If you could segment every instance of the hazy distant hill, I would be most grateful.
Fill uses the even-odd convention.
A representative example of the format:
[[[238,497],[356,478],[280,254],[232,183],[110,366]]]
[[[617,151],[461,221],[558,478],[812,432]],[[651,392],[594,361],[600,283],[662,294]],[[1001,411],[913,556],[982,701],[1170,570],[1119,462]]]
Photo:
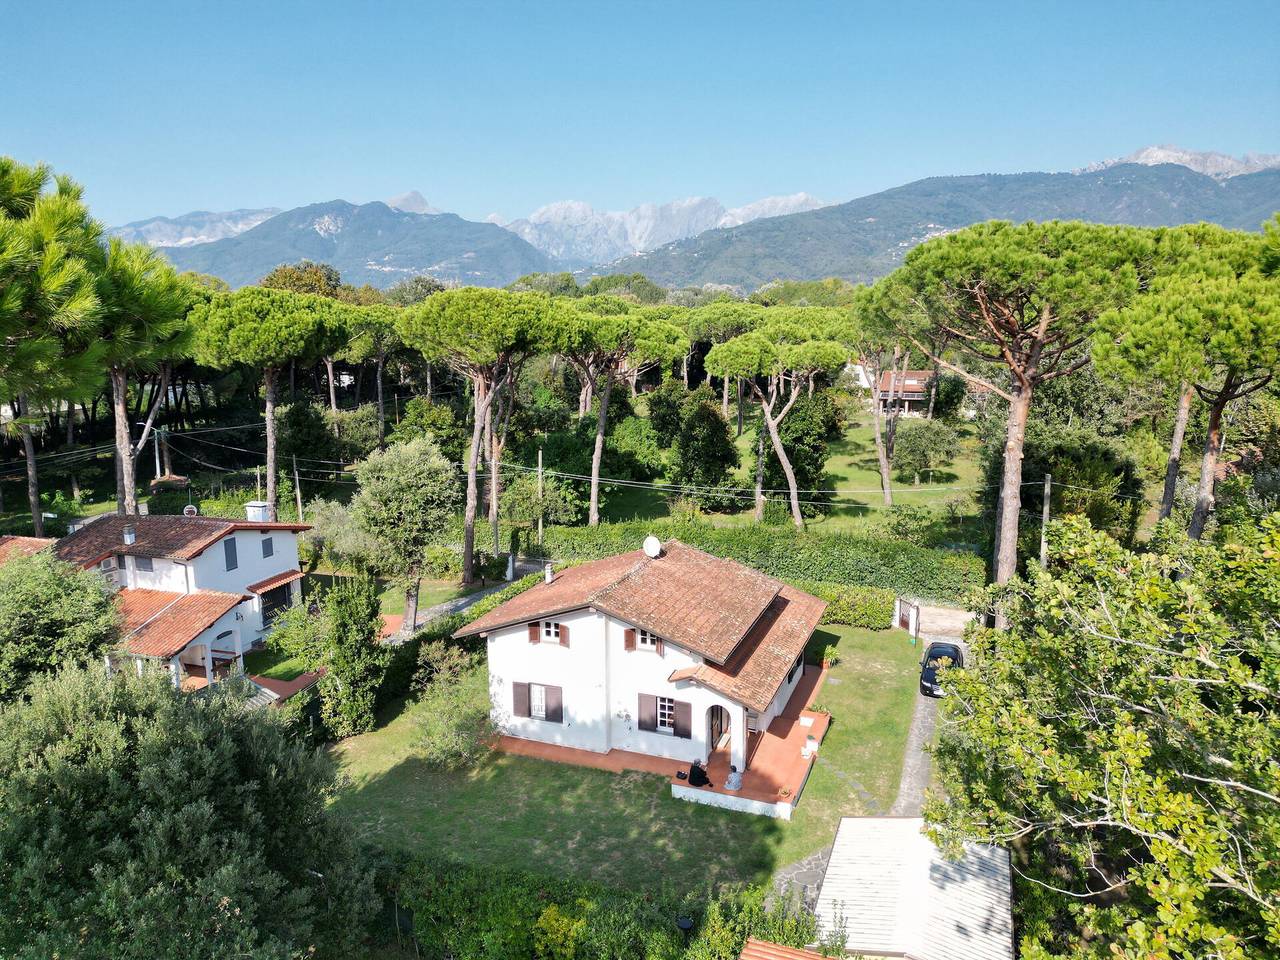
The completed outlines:
[[[195,211],[176,217],[159,216],[110,228],[108,232],[130,242],[142,242],[154,247],[198,245],[237,235],[281,212],[278,207],[255,209],[240,209],[222,212]]]
[[[597,267],[594,272],[640,272],[668,287],[710,283],[732,284],[748,290],[777,278],[810,279],[834,276],[865,282],[891,271],[910,248],[924,240],[986,219],[1028,220],[1069,219],[1151,226],[1206,220],[1234,228],[1254,230],[1280,206],[1280,170],[1275,169],[1219,180],[1180,165],[1121,164],[1079,173],[1034,173],[930,178],[831,207],[754,221],[737,227],[711,230],[649,252]]]
[[[303,207],[281,213],[236,236],[195,246],[159,248],[178,268],[212,274],[237,287],[256,282],[278,265],[305,259],[328,262],[338,269],[346,282],[386,287],[412,274],[428,274],[444,281],[485,286],[502,286],[526,273],[554,269],[554,261],[515,235],[495,225],[464,220],[453,214],[423,214],[396,210],[379,201],[359,205],[337,200]]]

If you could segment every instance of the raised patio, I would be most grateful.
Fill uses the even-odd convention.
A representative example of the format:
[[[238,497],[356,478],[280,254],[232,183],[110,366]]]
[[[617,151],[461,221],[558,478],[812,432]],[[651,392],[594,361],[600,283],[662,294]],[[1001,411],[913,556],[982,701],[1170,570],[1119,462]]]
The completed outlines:
[[[728,749],[715,750],[706,766],[710,784],[695,788],[676,774],[688,774],[689,763],[616,749],[601,753],[508,736],[498,737],[497,748],[506,753],[614,772],[632,770],[665,776],[671,781],[672,795],[683,800],[788,820],[797,805],[830,722],[830,715],[809,709],[827,673],[819,667],[807,664],[786,707],[765,731],[752,732],[748,745],[748,765],[740,791],[726,791],[724,784],[729,773]]]

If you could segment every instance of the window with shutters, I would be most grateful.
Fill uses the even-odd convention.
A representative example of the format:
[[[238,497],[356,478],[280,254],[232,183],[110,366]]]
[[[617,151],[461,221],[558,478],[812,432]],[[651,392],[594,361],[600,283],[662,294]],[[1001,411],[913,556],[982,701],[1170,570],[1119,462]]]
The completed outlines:
[[[657,730],[665,732],[674,732],[675,722],[675,702],[673,698],[658,696],[656,700],[657,718]]]
[[[264,537],[261,542],[263,558],[269,558],[273,556],[274,552],[273,537]]]
[[[546,705],[546,687],[543,685],[530,683],[529,689],[530,717],[542,720],[546,719],[547,714]]]
[[[237,547],[235,537],[229,537],[222,542],[224,542],[224,551],[226,570],[231,571],[236,570],[238,566]]]
[[[637,632],[637,644],[640,649],[656,650],[659,643],[659,639],[657,635],[640,628]]]
[[[557,622],[544,621],[542,624],[543,639],[552,642],[560,643],[561,635],[561,625]]]

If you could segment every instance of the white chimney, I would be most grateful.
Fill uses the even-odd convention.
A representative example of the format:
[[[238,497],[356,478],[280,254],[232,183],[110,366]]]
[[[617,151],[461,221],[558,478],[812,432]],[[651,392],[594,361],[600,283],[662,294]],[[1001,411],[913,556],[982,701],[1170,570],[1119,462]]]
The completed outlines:
[[[246,502],[245,507],[247,520],[251,522],[269,522],[270,518],[270,505],[265,501],[254,500]]]
[[[136,540],[136,531],[134,526],[130,525],[123,526],[122,535],[122,539],[124,546],[133,545]]]
[[[553,564],[549,562],[544,564],[544,582],[549,584],[553,582]]]

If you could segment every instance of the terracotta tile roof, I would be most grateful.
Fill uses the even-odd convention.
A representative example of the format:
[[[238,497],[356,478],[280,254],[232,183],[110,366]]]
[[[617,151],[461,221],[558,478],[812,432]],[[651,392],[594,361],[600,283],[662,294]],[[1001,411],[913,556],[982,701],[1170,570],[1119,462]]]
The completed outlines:
[[[691,679],[758,711],[766,710],[821,619],[827,605],[825,601],[790,586],[784,587],[727,663],[722,666],[707,662],[696,667]]]
[[[238,521],[202,516],[193,517],[162,515],[140,516],[109,515],[93,521],[58,541],[54,551],[60,559],[86,567],[95,565],[107,556],[122,554],[186,560],[194,558],[228,534],[241,530],[286,530],[298,532],[311,528],[304,524]],[[135,542],[130,545],[123,544],[123,531],[127,525],[135,529]]]
[[[559,571],[552,584],[540,584],[497,607],[457,632],[456,637],[468,636],[589,606],[656,634],[715,663],[743,659],[738,649],[745,637],[759,653],[745,669],[743,663],[728,663],[719,673],[743,674],[744,680],[734,680],[734,689],[755,690],[770,682],[776,673],[779,683],[795,658],[794,652],[778,672],[779,649],[802,648],[809,634],[795,638],[815,606],[819,618],[825,603],[734,561],[720,559],[674,540],[666,544],[661,556],[653,560],[638,550]],[[763,620],[782,590],[790,599],[766,625]],[[765,705],[777,690],[777,683],[769,691]],[[716,674],[716,682],[728,684]]]
[[[303,574],[300,570],[294,569],[282,572],[250,585],[246,588],[249,593],[260,595],[298,579],[302,578]]]
[[[52,539],[10,535],[0,536],[0,565],[12,557],[21,556],[31,556],[50,546],[56,542]]]
[[[752,938],[748,938],[739,956],[739,960],[821,960],[821,954],[816,953],[806,950],[784,947],[773,943]]]
[[[179,652],[196,637],[246,598],[241,595],[203,590],[187,594],[145,589],[125,588],[116,595],[125,635],[121,645],[125,652],[141,656],[169,657]]]
[[[250,680],[262,688],[270,692],[274,697],[273,706],[280,707],[284,702],[298,693],[316,684],[326,674],[326,669],[322,667],[314,671],[304,672],[291,680],[285,681],[258,675],[249,675]]]
[[[879,388],[882,395],[886,396],[896,377],[895,396],[920,396],[924,394],[926,386],[933,376],[933,370],[909,370],[901,372],[882,371],[880,379]]]

